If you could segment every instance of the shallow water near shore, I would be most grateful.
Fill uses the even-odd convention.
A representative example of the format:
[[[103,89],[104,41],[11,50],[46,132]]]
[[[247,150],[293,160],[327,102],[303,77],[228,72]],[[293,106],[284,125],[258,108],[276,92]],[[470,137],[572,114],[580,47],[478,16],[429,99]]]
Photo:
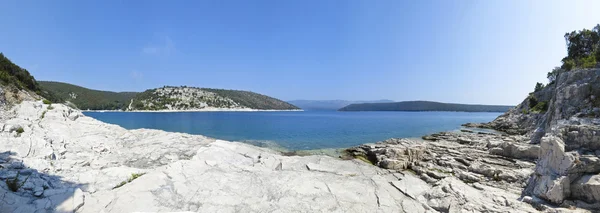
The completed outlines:
[[[84,112],[84,114],[104,122],[116,124],[128,129],[144,128],[203,135],[219,139],[244,142],[260,146],[292,151],[299,150],[335,149],[349,147],[367,143],[380,141],[391,138],[413,138],[442,131],[450,131],[460,129],[460,125],[469,122],[490,122],[502,113],[430,112],[349,112],[327,111],[295,111],[283,112],[178,112],[152,113],[138,112],[134,113],[124,112]]]

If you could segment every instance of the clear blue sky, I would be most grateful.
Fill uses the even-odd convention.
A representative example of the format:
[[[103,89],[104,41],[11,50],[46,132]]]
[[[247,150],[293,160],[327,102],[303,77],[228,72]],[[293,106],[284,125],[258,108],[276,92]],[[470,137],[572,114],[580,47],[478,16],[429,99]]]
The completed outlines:
[[[37,79],[67,82],[95,89],[118,91],[139,91],[165,85],[178,85],[249,90],[286,100],[301,99],[336,99],[359,100],[384,99],[401,100],[428,100],[448,102],[494,104],[518,104],[533,88],[537,81],[546,82],[545,76],[566,53],[563,34],[568,31],[591,28],[600,22],[600,2],[586,1],[446,1],[363,1],[359,0],[303,1],[68,1],[17,1],[7,0],[0,5],[2,28],[0,35],[0,51],[16,63],[29,70]]]

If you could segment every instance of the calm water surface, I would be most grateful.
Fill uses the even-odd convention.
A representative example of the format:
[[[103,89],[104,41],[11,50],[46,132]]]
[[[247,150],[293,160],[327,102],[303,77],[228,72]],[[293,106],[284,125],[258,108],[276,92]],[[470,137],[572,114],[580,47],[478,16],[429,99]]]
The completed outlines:
[[[304,150],[334,148],[344,148],[370,142],[375,142],[396,137],[404,138],[417,137],[432,133],[459,129],[461,124],[469,122],[488,122],[496,118],[500,113],[431,112],[348,112],[326,111],[304,111],[302,112],[176,112],[162,113],[128,112],[85,112],[86,115],[108,123],[116,124],[128,129],[145,128],[204,135],[215,138],[233,141],[240,141],[263,146],[277,146],[291,150]]]

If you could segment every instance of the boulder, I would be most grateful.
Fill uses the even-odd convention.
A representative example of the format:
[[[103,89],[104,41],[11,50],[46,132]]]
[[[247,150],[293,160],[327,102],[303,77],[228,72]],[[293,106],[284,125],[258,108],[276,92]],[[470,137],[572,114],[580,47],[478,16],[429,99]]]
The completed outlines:
[[[596,203],[600,202],[600,174],[588,175],[584,175],[573,182],[570,187],[571,193],[571,198],[582,200],[589,203]]]
[[[348,149],[346,151],[355,157],[361,157],[369,160],[376,165],[388,169],[401,170],[409,168],[413,164],[421,160],[425,156],[426,145],[423,143],[406,139],[388,139],[388,140],[373,144],[367,144]]]
[[[540,150],[540,146],[538,145],[525,144],[505,141],[489,150],[490,154],[498,155],[508,157],[519,159],[531,159],[533,160],[538,158]]]

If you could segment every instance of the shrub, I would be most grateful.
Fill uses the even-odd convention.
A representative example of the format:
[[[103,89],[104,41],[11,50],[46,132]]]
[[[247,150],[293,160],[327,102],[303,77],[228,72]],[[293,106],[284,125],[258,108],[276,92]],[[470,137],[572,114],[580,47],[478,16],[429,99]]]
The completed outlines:
[[[24,129],[21,127],[20,127],[16,129],[16,131],[19,135],[20,134],[24,132]]]
[[[585,68],[593,68],[595,67],[597,63],[595,55],[588,55],[590,56],[581,59],[582,67]]]
[[[55,108],[51,105],[50,105],[46,108],[49,110],[51,110]]]
[[[46,113],[47,113],[47,111],[43,111],[40,117],[40,119],[43,119],[44,118]]]
[[[25,184],[29,177],[28,175],[27,177],[23,182],[19,183],[19,178],[20,172],[17,172],[17,174],[15,178],[11,180],[10,179],[6,179],[5,182],[10,190],[14,192],[16,192]]]
[[[43,102],[45,104],[52,104],[52,102],[46,99],[44,99]]]
[[[562,70],[562,68],[560,67],[556,67],[550,72],[548,72],[547,76],[549,83],[550,84],[554,83],[554,82],[558,76],[558,75]]]
[[[535,86],[534,92],[537,92],[543,89],[544,87],[545,86],[541,83],[537,82]]]
[[[533,112],[546,112],[548,108],[548,106],[547,102],[539,102],[530,110]]]
[[[531,109],[537,105],[538,103],[538,101],[536,97],[532,95],[530,95],[529,98],[528,105],[530,109]]]
[[[563,69],[567,71],[571,70],[572,69],[576,66],[575,61],[571,59],[568,59],[564,60],[563,58],[563,66],[562,64],[561,69]]]
[[[567,56],[562,60],[564,69],[569,70],[576,67],[587,68],[595,67],[600,56],[598,52],[600,47],[600,23],[591,30],[585,29],[577,31],[573,31],[564,35],[565,40],[567,45]]]
[[[129,183],[145,174],[146,173],[135,173],[131,174],[131,178],[130,176],[126,181],[123,181],[118,184],[114,187],[112,188],[115,189],[121,187],[126,184]]]

